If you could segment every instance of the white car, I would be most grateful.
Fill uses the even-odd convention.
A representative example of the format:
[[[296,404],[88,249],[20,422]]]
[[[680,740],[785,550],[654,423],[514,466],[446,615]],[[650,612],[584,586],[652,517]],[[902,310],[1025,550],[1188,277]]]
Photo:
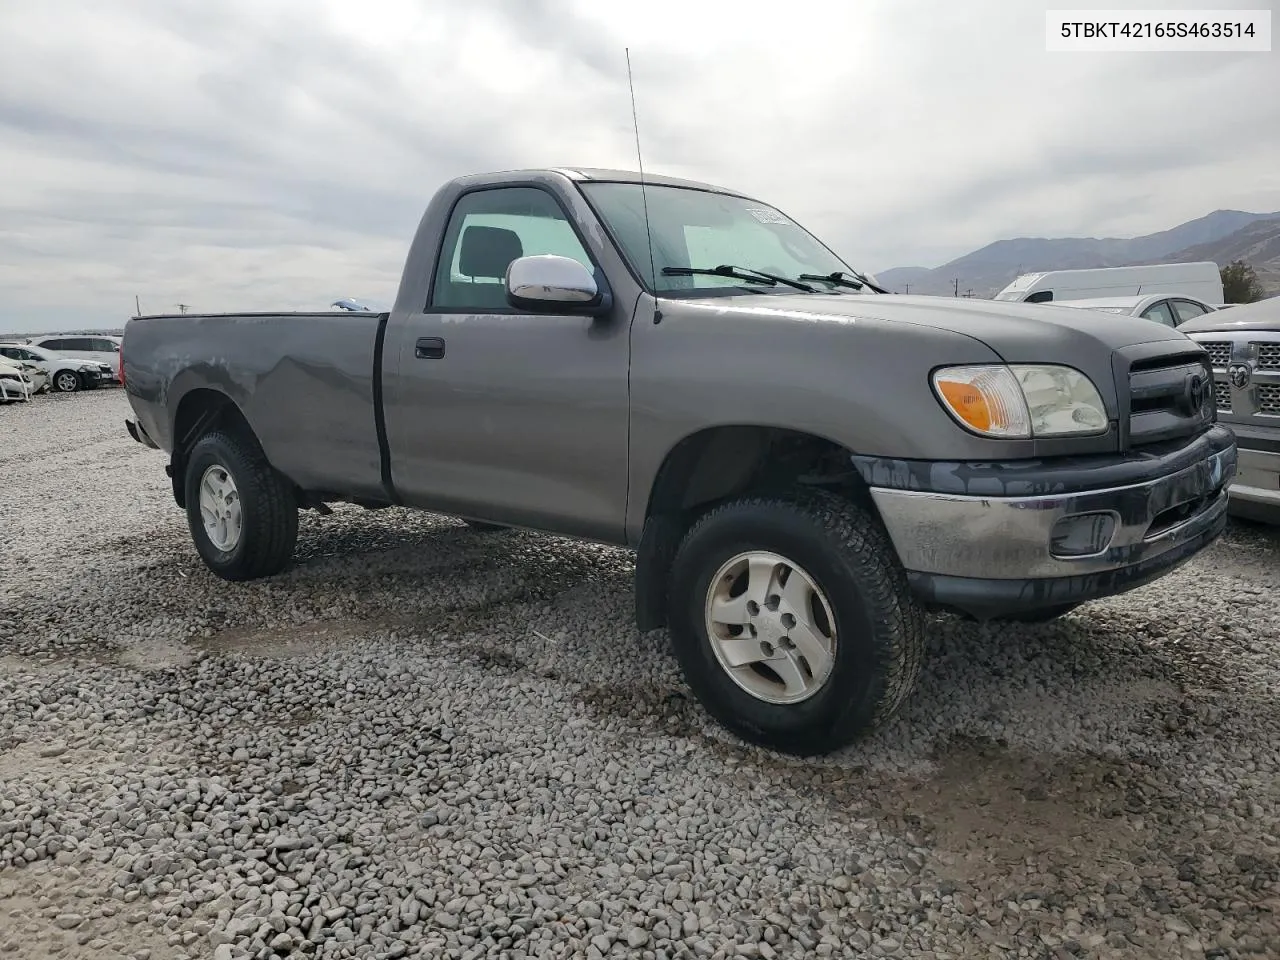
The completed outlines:
[[[35,391],[32,379],[28,373],[17,365],[7,360],[0,359],[0,404],[6,404],[22,400],[29,401]]]
[[[1146,295],[1074,300],[1053,300],[1048,305],[1086,309],[1131,316],[1136,316],[1155,321],[1174,328],[1192,319],[1214,311],[1219,308],[1199,298],[1181,294],[1147,294]]]
[[[45,348],[26,343],[0,342],[0,357],[11,362],[25,362],[33,364],[44,372],[49,382],[49,389],[61,392],[71,392],[84,389],[91,389],[112,382],[114,371],[107,365],[88,360],[64,357]]]
[[[28,345],[38,346],[64,357],[88,360],[107,365],[111,371],[111,378],[114,383],[118,378],[117,372],[119,360],[120,346],[119,338],[103,335],[45,335],[28,339]]]

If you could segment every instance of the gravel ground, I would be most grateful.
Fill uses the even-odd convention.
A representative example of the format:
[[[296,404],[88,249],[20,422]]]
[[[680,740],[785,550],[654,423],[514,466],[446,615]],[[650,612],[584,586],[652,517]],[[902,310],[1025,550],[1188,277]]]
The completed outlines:
[[[744,747],[709,723],[688,697],[659,635],[639,637],[630,625],[631,559],[625,553],[522,533],[477,534],[448,518],[390,510],[304,514],[296,567],[272,581],[233,586],[216,580],[199,563],[163,472],[163,457],[127,439],[119,389],[0,409],[0,950],[6,958],[481,957],[1187,957],[1280,957],[1280,617],[1275,606],[1280,536],[1239,525],[1202,558],[1159,583],[1041,627],[992,628],[938,619],[924,679],[898,719],[866,743],[817,763]]]

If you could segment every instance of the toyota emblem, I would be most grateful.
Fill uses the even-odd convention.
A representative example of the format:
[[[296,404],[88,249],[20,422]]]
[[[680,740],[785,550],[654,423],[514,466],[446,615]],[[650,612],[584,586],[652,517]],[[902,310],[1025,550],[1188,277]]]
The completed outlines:
[[[1246,363],[1231,363],[1228,368],[1228,378],[1232,386],[1239,390],[1245,389],[1249,384],[1251,380],[1252,372],[1251,366]]]
[[[1187,378],[1184,393],[1184,405],[1187,413],[1194,414],[1202,409],[1208,396],[1207,378],[1196,373]]]

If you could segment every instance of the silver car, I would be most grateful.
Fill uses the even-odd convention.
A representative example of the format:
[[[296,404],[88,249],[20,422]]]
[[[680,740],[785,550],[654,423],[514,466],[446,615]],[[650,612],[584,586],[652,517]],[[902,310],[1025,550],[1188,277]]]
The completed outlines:
[[[1050,305],[1096,310],[1109,313],[1140,317],[1161,323],[1175,329],[1190,320],[1222,308],[1198,298],[1182,294],[1147,294],[1149,295],[1074,300],[1052,301]]]

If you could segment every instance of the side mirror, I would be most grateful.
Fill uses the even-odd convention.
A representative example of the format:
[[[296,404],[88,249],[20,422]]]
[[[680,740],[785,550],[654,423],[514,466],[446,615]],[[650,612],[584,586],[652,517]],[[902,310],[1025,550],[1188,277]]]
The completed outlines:
[[[508,265],[505,280],[506,298],[514,308],[544,313],[557,313],[599,315],[608,312],[612,306],[612,298],[608,290],[600,288],[590,270],[577,260],[556,255],[537,255],[517,258]]]

